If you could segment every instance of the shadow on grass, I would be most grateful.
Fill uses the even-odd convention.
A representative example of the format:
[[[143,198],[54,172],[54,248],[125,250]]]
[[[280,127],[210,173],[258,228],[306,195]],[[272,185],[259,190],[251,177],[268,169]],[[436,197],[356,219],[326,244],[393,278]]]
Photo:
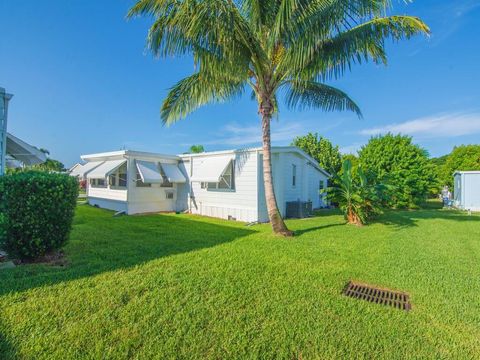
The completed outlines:
[[[112,212],[83,205],[78,208],[69,242],[65,249],[67,256],[68,265],[64,267],[58,267],[43,265],[31,265],[21,266],[0,272],[0,295],[95,275],[105,272],[120,269],[126,269],[155,259],[212,247],[235,240],[253,233],[253,229],[246,229],[242,224],[234,223],[230,226],[226,226],[217,220],[207,220],[197,221],[182,215],[157,215],[112,217]]]
[[[440,210],[436,207],[431,209],[410,210],[388,210],[382,215],[377,218],[374,222],[396,227],[401,228],[418,226],[418,222],[422,220],[435,220],[440,219],[464,222],[480,221],[480,217],[473,215],[469,215],[464,212],[453,210]]]
[[[1,330],[0,331],[0,358],[3,360],[12,359],[16,359],[17,357],[16,351],[12,345],[2,333]],[[1,329],[1,323],[0,325],[0,329]]]
[[[341,226],[345,226],[346,225],[345,221],[344,223],[336,223],[328,224],[317,226],[312,227],[303,229],[295,230],[294,232],[295,236],[299,236],[310,232],[321,230],[333,227]]]

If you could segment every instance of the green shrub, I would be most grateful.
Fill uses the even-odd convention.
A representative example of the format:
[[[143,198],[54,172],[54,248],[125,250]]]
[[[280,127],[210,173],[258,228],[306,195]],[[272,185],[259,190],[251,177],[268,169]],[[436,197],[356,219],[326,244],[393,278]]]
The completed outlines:
[[[12,255],[24,259],[32,259],[43,255],[53,250],[61,248],[67,241],[72,224],[78,191],[78,184],[75,178],[62,174],[31,171],[26,171],[0,177],[0,225],[4,229],[0,229],[0,247]]]
[[[368,220],[381,212],[381,204],[385,186],[382,184],[373,184],[368,178],[361,167],[357,167],[354,172],[350,159],[348,159],[343,161],[342,169],[339,174],[333,174],[334,180],[333,185],[327,189],[327,195],[330,200],[338,204],[340,209],[343,213],[345,218],[349,224],[353,224],[359,226],[366,224]]]
[[[382,183],[391,185],[388,195],[387,200],[383,205],[388,207],[399,208],[414,208],[425,201],[432,189],[437,183],[436,174],[433,167],[428,158],[428,153],[417,145],[412,143],[412,138],[408,136],[387,134],[380,136],[372,137],[366,145],[362,147],[359,153],[359,165],[367,172],[372,175],[374,183]]]

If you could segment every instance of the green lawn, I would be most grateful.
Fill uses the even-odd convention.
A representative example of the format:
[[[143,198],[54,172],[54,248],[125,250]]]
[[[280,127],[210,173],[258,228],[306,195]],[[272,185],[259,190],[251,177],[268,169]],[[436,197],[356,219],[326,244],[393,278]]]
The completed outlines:
[[[388,213],[370,226],[359,228],[345,225],[341,216],[327,212],[306,220],[292,220],[287,223],[299,235],[292,239],[274,238],[268,225],[247,227],[240,223],[183,215],[161,215],[113,217],[111,212],[80,205],[66,252],[70,264],[65,268],[34,265],[0,271],[0,358],[57,359],[80,358],[139,358],[286,358],[398,358],[480,358],[480,216],[433,209]],[[414,310],[406,312],[341,296],[341,291],[349,278],[410,292]]]

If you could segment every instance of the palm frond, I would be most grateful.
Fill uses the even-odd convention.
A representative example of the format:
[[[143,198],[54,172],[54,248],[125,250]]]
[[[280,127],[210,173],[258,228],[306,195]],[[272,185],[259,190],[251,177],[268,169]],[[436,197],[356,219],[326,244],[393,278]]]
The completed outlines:
[[[324,80],[339,77],[354,64],[361,63],[370,59],[378,63],[386,63],[387,59],[385,52],[385,40],[389,38],[395,40],[407,39],[418,34],[429,34],[430,30],[426,24],[416,17],[404,16],[389,16],[391,17],[376,18],[339,32],[331,37],[326,36],[316,39],[306,36],[300,39],[289,47],[281,67],[283,71],[288,72],[291,76],[300,75],[302,79],[320,79]]]
[[[358,105],[345,93],[337,88],[313,81],[291,81],[286,83],[288,85],[286,95],[286,102],[288,107],[301,109],[310,108],[317,108],[326,111],[342,111],[346,110],[355,112],[359,117],[363,117],[361,111]]]
[[[169,125],[183,118],[190,113],[205,104],[215,102],[223,102],[241,95],[244,89],[245,83],[237,79],[233,79],[226,77],[220,77],[212,78],[200,73],[195,73],[179,82],[171,88],[168,95],[162,104],[161,113],[161,117],[164,124]]]

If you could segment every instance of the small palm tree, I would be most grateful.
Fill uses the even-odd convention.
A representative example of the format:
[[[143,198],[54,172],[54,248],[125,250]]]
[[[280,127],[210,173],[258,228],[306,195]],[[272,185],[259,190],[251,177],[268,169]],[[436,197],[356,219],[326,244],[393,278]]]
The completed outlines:
[[[385,185],[379,184],[373,184],[367,180],[367,177],[360,166],[354,171],[350,160],[345,160],[342,165],[342,171],[338,174],[334,175],[334,186],[327,188],[327,194],[329,199],[338,204],[348,223],[360,226],[364,225],[370,218],[380,212],[380,206],[384,192]]]
[[[139,0],[129,12],[129,17],[139,15],[152,16],[153,22],[147,40],[148,46],[156,56],[193,54],[196,72],[174,85],[162,105],[161,117],[165,125],[172,124],[204,104],[227,101],[240,95],[249,87],[258,104],[258,112],[261,118],[263,152],[263,167],[266,202],[269,218],[275,233],[286,235],[293,234],[287,228],[279,212],[275,196],[272,175],[270,125],[272,117],[278,112],[279,100],[284,100],[289,108],[316,108],[328,111],[349,110],[361,116],[360,109],[351,98],[341,91],[323,82],[340,77],[353,65],[370,59],[377,63],[386,63],[385,40],[389,38],[396,40],[410,37],[418,33],[428,34],[429,28],[418,18],[406,16],[385,16],[391,0]]]

